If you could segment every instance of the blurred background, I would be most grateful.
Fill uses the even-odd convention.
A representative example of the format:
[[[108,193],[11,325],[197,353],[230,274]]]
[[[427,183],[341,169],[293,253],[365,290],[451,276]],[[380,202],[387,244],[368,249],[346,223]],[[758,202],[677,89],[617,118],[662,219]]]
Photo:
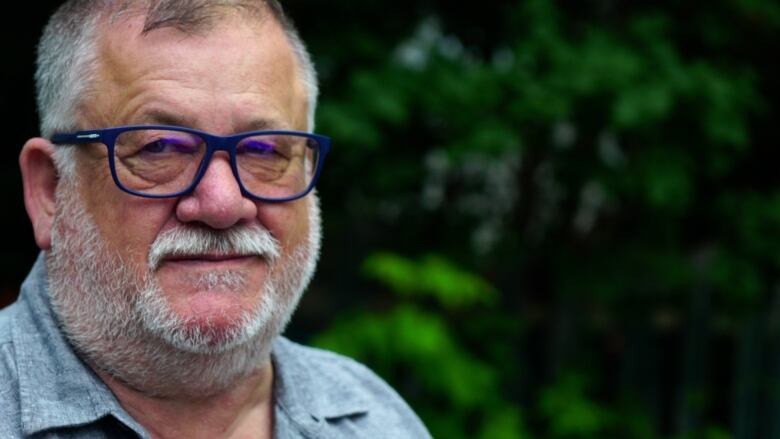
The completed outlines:
[[[780,3],[768,0],[721,0],[706,2],[581,0],[502,2],[291,0],[285,3],[313,54],[320,73],[322,91],[316,131],[333,137],[334,146],[319,186],[326,230],[318,273],[287,333],[293,339],[343,352],[370,365],[409,401],[437,438],[640,438],[780,438],[780,182],[778,141]],[[0,252],[0,304],[12,301],[37,252],[23,208],[17,154],[25,139],[37,134],[32,81],[34,47],[43,23],[59,1],[41,1],[15,15],[16,28],[4,27],[1,109],[6,124],[1,176],[6,206],[0,220],[7,234]]]

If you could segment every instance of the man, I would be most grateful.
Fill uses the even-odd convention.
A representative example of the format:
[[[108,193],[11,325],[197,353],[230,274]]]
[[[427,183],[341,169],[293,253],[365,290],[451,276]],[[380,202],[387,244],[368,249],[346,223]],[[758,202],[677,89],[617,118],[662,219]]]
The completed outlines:
[[[20,156],[25,203],[42,254],[24,284],[18,301],[0,313],[0,437],[286,438],[387,437],[430,437],[414,413],[384,382],[355,362],[330,353],[299,346],[279,336],[314,271],[320,243],[320,220],[317,197],[311,192],[329,147],[328,138],[311,133],[317,91],[316,76],[307,51],[276,1],[186,0],[123,1],[71,0],[52,16],[40,42],[36,80],[42,137],[28,140]]]

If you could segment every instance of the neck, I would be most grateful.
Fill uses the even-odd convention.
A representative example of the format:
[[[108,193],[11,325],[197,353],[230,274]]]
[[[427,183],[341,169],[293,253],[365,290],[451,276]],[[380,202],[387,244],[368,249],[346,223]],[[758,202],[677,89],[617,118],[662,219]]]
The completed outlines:
[[[265,365],[227,390],[219,393],[198,399],[185,395],[176,395],[161,397],[145,394],[126,385],[105,372],[97,370],[97,373],[113,392],[126,411],[137,421],[156,439],[181,438],[213,438],[217,439],[250,438],[271,438],[273,430],[273,369],[272,364],[269,360]]]

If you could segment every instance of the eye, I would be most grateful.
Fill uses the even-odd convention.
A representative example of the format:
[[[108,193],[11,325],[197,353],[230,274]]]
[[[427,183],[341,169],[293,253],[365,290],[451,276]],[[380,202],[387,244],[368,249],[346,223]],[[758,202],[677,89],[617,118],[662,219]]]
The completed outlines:
[[[160,140],[154,142],[146,144],[141,150],[144,152],[153,153],[158,153],[164,151],[166,144],[164,141]]]
[[[147,143],[140,148],[140,151],[144,153],[155,154],[168,152],[183,153],[191,153],[197,151],[197,146],[191,140],[180,138],[161,138],[154,141]]]
[[[238,149],[238,153],[246,153],[254,155],[263,156],[268,156],[273,155],[277,153],[276,148],[272,143],[266,141],[254,140],[249,140],[242,142]]]

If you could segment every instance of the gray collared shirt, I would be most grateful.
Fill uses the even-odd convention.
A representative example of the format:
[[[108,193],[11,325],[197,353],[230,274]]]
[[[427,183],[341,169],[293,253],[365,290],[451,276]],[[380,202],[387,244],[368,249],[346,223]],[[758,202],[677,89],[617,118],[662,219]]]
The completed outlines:
[[[65,338],[52,312],[49,300],[46,269],[44,259],[40,256],[22,287],[18,301],[0,312],[0,438],[150,438],[149,433],[124,410],[111,391],[89,367],[79,359]],[[273,346],[275,409],[275,438],[430,438],[429,434],[419,419],[403,400],[383,381],[359,363],[333,353],[302,346],[280,337]]]

